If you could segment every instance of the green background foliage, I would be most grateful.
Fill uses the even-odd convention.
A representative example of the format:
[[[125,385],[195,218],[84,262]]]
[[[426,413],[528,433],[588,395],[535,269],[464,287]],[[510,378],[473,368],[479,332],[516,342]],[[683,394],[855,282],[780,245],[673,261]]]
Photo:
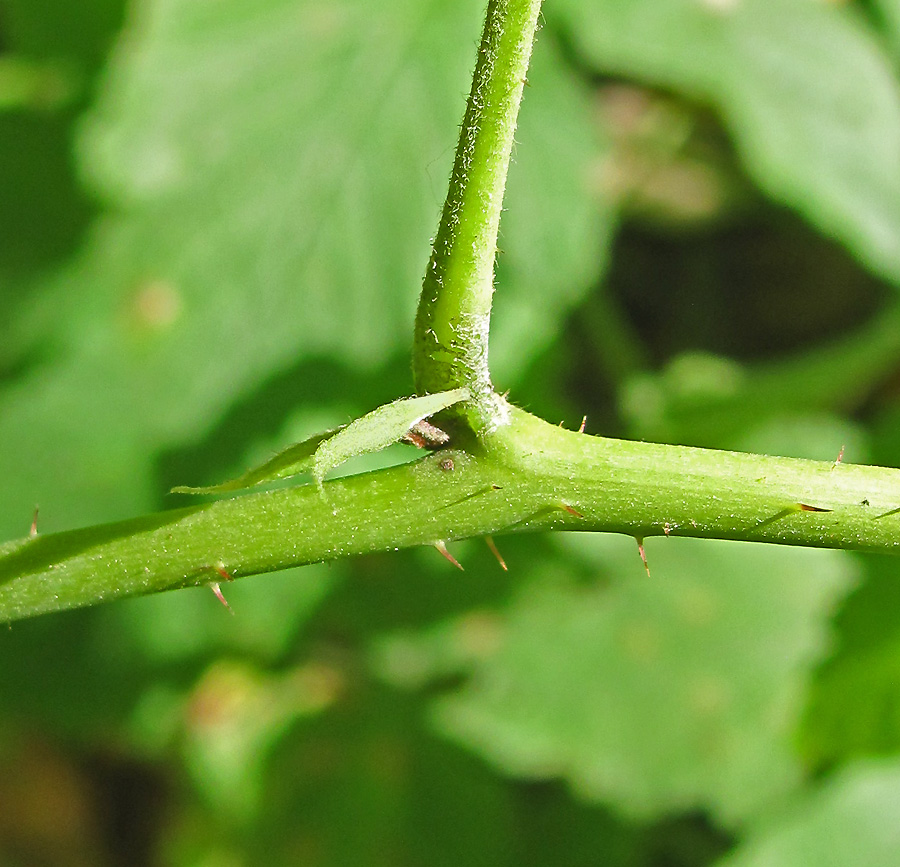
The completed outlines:
[[[3,864],[618,865],[754,865],[896,864],[900,856],[900,566],[891,558],[668,538],[649,541],[650,580],[629,538],[572,535],[499,539],[509,572],[476,540],[452,546],[463,573],[428,548],[257,577],[226,587],[232,617],[207,590],[189,590],[20,622],[0,633],[0,860]],[[483,10],[482,3],[336,0],[132,0],[5,0],[0,10],[0,528],[4,539],[25,535],[36,503],[42,532],[128,517],[186,502],[166,490],[231,478],[288,443],[341,424],[413,389],[408,364],[417,290],[441,207]],[[900,464],[900,159],[899,13],[893,0],[547,0],[520,121],[501,234],[490,363],[497,386],[544,418],[597,433],[816,458]]]

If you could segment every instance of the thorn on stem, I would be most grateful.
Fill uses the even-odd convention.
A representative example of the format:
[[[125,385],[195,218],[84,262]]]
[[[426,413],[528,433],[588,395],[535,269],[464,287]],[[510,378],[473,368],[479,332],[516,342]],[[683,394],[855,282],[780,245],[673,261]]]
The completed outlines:
[[[577,432],[580,433],[584,433],[587,417],[588,416],[584,415],[580,425]],[[558,427],[563,428],[565,421],[559,421]]]
[[[832,512],[833,510],[831,509],[819,507],[803,503],[798,503],[797,505],[800,511],[815,512],[823,513]]]
[[[506,563],[499,551],[493,539],[489,534],[484,537],[488,547],[495,557],[504,571],[509,571]]]
[[[233,616],[234,612],[225,598],[220,586],[220,582],[210,582],[208,585],[216,597],[221,603]],[[219,576],[224,580],[231,582],[234,578],[224,569],[224,564],[218,563],[212,567]]]
[[[634,537],[637,544],[639,553],[648,577],[650,577],[650,572],[648,562],[645,551],[642,537]]]
[[[833,464],[831,468],[833,470],[841,463],[844,455],[845,445],[842,445],[839,451],[839,453]]]
[[[39,508],[36,506],[33,513],[33,516],[30,528],[29,535],[30,538],[36,538],[38,534],[37,524],[38,520],[38,516]]]
[[[233,617],[234,612],[225,598],[220,586],[219,582],[212,582],[208,585],[217,598],[221,603],[229,612]]]
[[[462,566],[453,556],[446,547],[446,543],[442,540],[438,540],[431,544],[438,550],[438,552],[451,563],[459,569],[464,571]]]

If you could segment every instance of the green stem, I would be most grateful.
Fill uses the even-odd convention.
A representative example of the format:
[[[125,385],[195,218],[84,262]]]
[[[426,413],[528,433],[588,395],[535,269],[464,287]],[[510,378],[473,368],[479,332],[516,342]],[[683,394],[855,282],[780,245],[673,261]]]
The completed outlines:
[[[487,344],[498,224],[517,111],[540,5],[539,0],[491,0],[448,198],[425,281],[415,330],[414,369],[419,392],[440,392],[465,385],[475,397],[467,421],[478,435],[410,464],[326,483],[322,489],[307,485],[138,518],[131,521],[27,539],[0,546],[0,619],[6,620],[127,596],[216,582],[223,571],[237,577],[341,557],[483,535],[562,529],[620,532],[640,538],[665,534],[900,552],[900,470],[818,462],[597,438],[561,430],[512,407],[492,391],[487,364]]]
[[[122,597],[219,581],[218,567],[237,577],[368,552],[383,551],[483,535],[563,529],[621,532],[641,538],[665,534],[747,540],[799,545],[900,552],[900,512],[891,514],[900,504],[900,470],[799,460],[598,438],[563,430],[510,406],[510,424],[485,437],[477,455],[449,449],[397,467],[327,482],[324,499],[312,484],[147,516],[126,522],[37,537],[0,546],[0,621]],[[807,512],[800,504],[828,510]]]
[[[417,392],[423,394],[467,386],[480,407],[482,420],[496,420],[497,403],[493,399],[488,363],[488,340],[497,238],[508,167],[514,141],[516,122],[540,8],[540,0],[490,0],[473,80],[459,140],[449,190],[424,281],[415,326],[413,368]]]

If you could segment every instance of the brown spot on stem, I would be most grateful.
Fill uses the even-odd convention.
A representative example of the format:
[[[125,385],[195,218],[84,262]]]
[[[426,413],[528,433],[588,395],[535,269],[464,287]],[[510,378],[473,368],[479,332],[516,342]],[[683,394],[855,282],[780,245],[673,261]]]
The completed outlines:
[[[401,442],[412,444],[420,448],[432,450],[443,448],[449,444],[450,438],[448,434],[436,426],[425,420],[420,420],[401,438]]]
[[[564,511],[573,516],[579,518],[584,518],[583,514],[579,512],[569,504],[562,501],[555,501],[553,505],[557,508]]]
[[[806,512],[827,513],[833,510],[798,502],[790,505],[779,511],[770,517],[763,520],[757,524],[757,529],[761,528],[794,514],[805,511]]]

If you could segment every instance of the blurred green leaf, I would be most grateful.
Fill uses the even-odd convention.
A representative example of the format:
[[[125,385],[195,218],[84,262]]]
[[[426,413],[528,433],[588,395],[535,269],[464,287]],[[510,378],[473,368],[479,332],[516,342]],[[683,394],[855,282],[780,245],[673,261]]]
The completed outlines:
[[[895,867],[900,849],[897,830],[900,826],[900,763],[893,761],[860,763],[847,768],[825,782],[820,788],[749,831],[746,841],[739,846],[734,854],[717,862],[718,867],[822,867],[826,865],[865,865],[869,867]]]
[[[900,748],[900,696],[897,686],[900,681],[900,629],[893,640],[868,649],[842,653],[819,674],[812,686],[800,742],[810,762],[817,765],[834,763],[861,756],[896,753]]]
[[[285,738],[272,756],[270,769],[277,772],[278,785],[268,788],[253,848],[283,864],[379,867],[400,863],[445,865],[464,864],[480,865],[511,864],[516,844],[515,806],[508,787],[462,752],[437,742],[425,732],[413,706],[382,690],[351,683],[348,699],[295,731],[298,736]]]
[[[602,278],[609,261],[610,249],[617,225],[617,216],[598,179],[599,167],[610,146],[595,116],[594,97],[586,84],[577,79],[562,58],[552,33],[539,32],[531,63],[516,136],[519,145],[513,153],[500,229],[496,284],[491,324],[490,363],[492,378],[501,390],[520,383],[526,366],[557,339],[564,318]]]
[[[799,716],[806,678],[828,645],[827,614],[852,584],[852,560],[841,553],[664,539],[647,546],[653,579],[645,577],[637,553],[620,539],[565,539],[564,548],[583,560],[582,569],[616,577],[607,584],[573,579],[571,568],[542,564],[505,617],[492,620],[492,629],[458,634],[481,657],[467,686],[440,701],[436,710],[439,727],[510,773],[531,777],[565,776],[582,796],[600,799],[629,814],[645,818],[676,810],[705,809],[725,824],[741,822],[793,789],[801,778],[801,767],[791,748],[792,732]]]
[[[720,448],[748,449],[755,435],[753,431],[788,418],[833,418],[813,436],[822,444],[812,443],[796,455],[824,459],[837,454],[842,443],[852,447],[847,459],[856,463],[864,462],[862,437],[848,429],[844,439],[837,429],[849,425],[832,417],[834,412],[856,409],[895,367],[900,356],[900,306],[894,305],[877,315],[869,323],[836,340],[781,358],[750,366],[722,356],[698,352],[679,354],[659,373],[637,373],[621,385],[620,405],[633,436],[661,441]],[[834,426],[835,430],[829,435],[825,428]],[[760,448],[773,454],[774,449]]]
[[[805,0],[565,0],[547,14],[557,14],[577,46],[599,70],[638,78],[712,104],[725,120],[747,168],[761,188],[778,201],[797,209],[826,235],[838,239],[878,274],[900,282],[900,167],[895,156],[900,152],[900,94],[892,67],[875,36],[849,6]]]
[[[96,74],[122,21],[124,0],[92,0],[88,3],[70,4],[52,0],[5,0],[0,9],[0,104],[17,110],[0,112],[0,322],[0,379],[9,376],[33,361],[5,330],[30,299],[35,286],[26,284],[28,274],[51,267],[74,252],[96,209],[77,181],[71,146],[75,119],[90,95]]]
[[[766,454],[773,454],[824,461],[842,461],[855,464],[869,463],[870,453],[866,432],[861,426],[841,417],[823,413],[774,416],[750,427],[732,443],[738,450]]]
[[[64,71],[49,64],[40,64],[18,57],[6,55],[0,57],[0,111],[21,108],[54,108],[62,104],[71,97],[74,83]]]
[[[318,713],[334,701],[342,685],[339,672],[323,665],[311,664],[276,674],[266,673],[239,663],[221,661],[210,667],[194,690],[186,716],[186,734],[183,746],[187,768],[193,775],[197,785],[216,812],[224,811],[228,817],[242,822],[250,819],[258,806],[263,782],[263,767],[274,747],[288,728],[300,718]]]
[[[110,43],[121,25],[127,0],[91,0],[85,3],[71,4],[54,0],[4,0],[1,20],[5,45],[14,46],[15,50],[35,59],[63,59],[81,73],[92,73],[103,62]]]
[[[900,2],[897,0],[873,0],[872,6],[880,13],[881,22],[888,37],[891,48],[895,56],[900,56]]]
[[[416,703],[387,689],[351,682],[349,696],[320,715],[299,724],[277,746],[266,769],[271,778],[253,837],[241,841],[250,863],[260,863],[254,855],[265,851],[265,863],[308,865],[312,867],[391,867],[398,864],[426,864],[432,867],[536,867],[547,864],[592,867],[600,856],[605,867],[654,867],[661,862],[650,855],[654,841],[640,842],[640,831],[597,808],[574,803],[559,786],[528,787],[500,778],[473,756],[427,731]],[[231,829],[206,827],[204,845],[221,845]],[[184,857],[173,863],[193,863]]]

